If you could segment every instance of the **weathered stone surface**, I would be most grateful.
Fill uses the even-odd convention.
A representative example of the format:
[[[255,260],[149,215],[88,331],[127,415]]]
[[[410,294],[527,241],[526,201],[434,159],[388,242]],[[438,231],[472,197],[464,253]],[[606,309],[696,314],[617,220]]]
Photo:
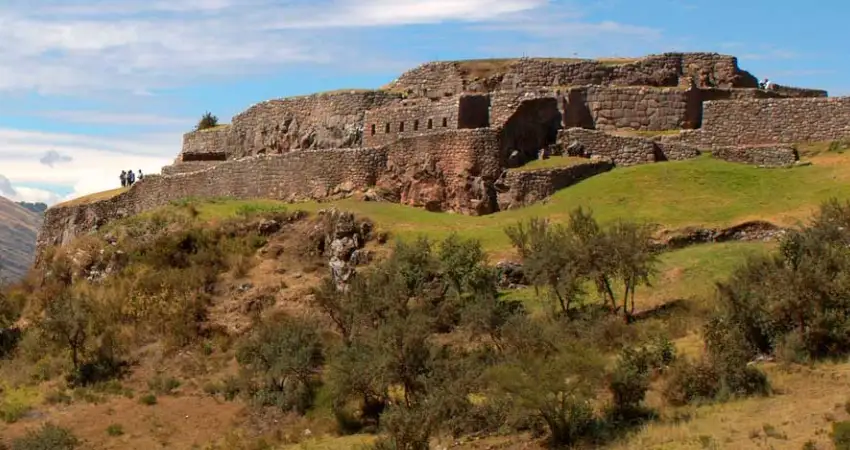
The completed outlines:
[[[799,159],[799,155],[796,149],[790,145],[762,145],[756,146],[716,147],[712,151],[712,155],[716,158],[728,161],[766,167],[783,167],[795,164]]]
[[[614,165],[607,161],[590,161],[586,163],[565,167],[523,171],[519,170],[509,170],[496,186],[504,191],[498,195],[499,210],[507,210],[517,208],[545,199],[559,190],[577,183],[585,179],[612,169]]]
[[[501,173],[501,167],[498,155],[499,142],[497,133],[489,129],[471,129],[421,136],[417,138],[402,139],[387,146],[387,164],[378,181],[378,186],[398,197],[403,204],[422,207],[435,211],[447,211],[471,214],[485,214],[496,210],[494,183]]]
[[[212,161],[225,160],[232,157],[232,153],[235,143],[233,142],[234,136],[231,125],[222,125],[214,128],[195,131],[184,134],[182,151],[178,159],[179,162],[200,161]]]
[[[227,141],[233,145],[228,154],[235,158],[263,154],[278,154],[296,150],[344,148],[359,147],[362,141],[364,114],[368,110],[400,101],[399,95],[381,91],[342,91],[261,102],[232,118],[232,136]]]
[[[489,95],[463,95],[444,99],[419,98],[402,100],[401,102],[365,111],[363,146],[375,146],[388,144],[399,138],[452,129],[477,128],[489,126]]]
[[[488,92],[499,90],[529,89],[553,86],[601,85],[652,86],[678,86],[680,77],[691,76],[698,86],[735,87],[757,87],[757,80],[747,72],[740,70],[735,57],[710,53],[668,53],[659,55],[651,55],[632,62],[620,64],[590,60],[567,60],[532,58],[521,58],[501,64],[499,69],[487,70],[488,63],[484,61],[458,62],[435,62],[424,64],[407,72],[390,84],[387,88],[414,96],[438,96],[458,94],[465,91]],[[478,71],[472,70],[477,66],[483,69]]]
[[[666,140],[679,140],[705,148],[728,146],[827,141],[850,137],[850,97],[835,97],[833,98],[809,98],[761,99],[718,101],[705,102],[703,106],[702,128],[680,134]]]

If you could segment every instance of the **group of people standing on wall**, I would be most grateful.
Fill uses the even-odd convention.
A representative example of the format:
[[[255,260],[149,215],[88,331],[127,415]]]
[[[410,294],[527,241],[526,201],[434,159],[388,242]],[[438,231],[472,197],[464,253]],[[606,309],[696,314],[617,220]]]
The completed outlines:
[[[122,171],[120,175],[121,187],[127,187],[132,186],[137,180],[141,180],[145,177],[140,169],[138,172],[138,178],[132,170],[128,171]]]

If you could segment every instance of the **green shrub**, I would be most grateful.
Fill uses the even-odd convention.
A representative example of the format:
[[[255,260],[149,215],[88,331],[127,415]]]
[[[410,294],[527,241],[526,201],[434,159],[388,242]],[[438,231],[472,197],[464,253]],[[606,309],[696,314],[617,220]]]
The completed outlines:
[[[139,400],[141,404],[152,406],[157,404],[157,399],[156,395],[152,394],[147,394],[142,396],[141,396]]]
[[[30,430],[25,436],[12,441],[12,445],[11,450],[73,450],[79,448],[82,444],[79,439],[74,436],[70,430],[49,423],[45,423],[39,430]]]
[[[206,112],[199,121],[196,127],[196,130],[201,130],[213,128],[218,125],[218,118],[211,113],[210,112]]]
[[[836,450],[850,450],[850,421],[843,421],[839,422],[833,422],[831,436]]]
[[[805,361],[822,358],[840,357],[850,352],[850,278],[844,276],[850,269],[850,254],[846,250],[850,240],[850,204],[831,200],[822,205],[810,224],[801,230],[790,232],[782,239],[779,251],[772,255],[750,259],[734,273],[728,282],[719,286],[720,314],[715,324],[739,335],[749,346],[749,358],[757,354],[775,354],[790,361]]]
[[[154,393],[158,395],[174,395],[177,388],[181,385],[180,381],[172,377],[163,377],[158,375],[148,381],[148,388]]]
[[[123,435],[124,433],[123,427],[119,424],[112,424],[107,427],[106,431],[109,436],[113,436],[114,437]]]
[[[251,396],[259,404],[269,406],[273,405],[287,411],[293,410],[303,414],[311,407],[319,380],[319,370],[323,362],[323,346],[317,325],[299,320],[286,319],[279,322],[260,324],[237,351],[237,361],[245,368],[252,383]]]
[[[16,402],[4,402],[0,404],[0,420],[6,423],[15,423],[26,415],[31,409],[31,407],[25,404]]]

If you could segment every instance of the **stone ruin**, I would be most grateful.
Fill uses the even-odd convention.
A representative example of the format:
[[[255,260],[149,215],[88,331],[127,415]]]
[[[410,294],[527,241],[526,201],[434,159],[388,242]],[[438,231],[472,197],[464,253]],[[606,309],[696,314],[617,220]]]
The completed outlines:
[[[186,197],[272,198],[286,201],[323,200],[356,195],[367,200],[386,200],[436,211],[481,215],[527,205],[586,178],[622,166],[693,158],[706,151],[725,160],[762,166],[788,166],[799,160],[793,143],[834,140],[850,136],[850,98],[830,98],[825,91],[778,86],[770,90],[759,89],[756,77],[738,67],[737,58],[713,53],[668,53],[630,60],[590,60],[531,58],[426,63],[409,71],[379,90],[338,91],[262,102],[235,116],[230,124],[184,134],[182,152],[160,175],[150,175],[117,197],[83,205],[53,207],[47,212],[38,248],[63,243],[114,218],[135,214]],[[585,157],[586,162],[536,170],[523,167],[538,159],[559,156]]]

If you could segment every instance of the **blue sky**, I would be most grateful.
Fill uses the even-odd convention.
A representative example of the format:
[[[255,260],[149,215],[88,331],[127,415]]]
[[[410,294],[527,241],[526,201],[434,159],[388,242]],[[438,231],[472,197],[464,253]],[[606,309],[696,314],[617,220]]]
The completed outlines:
[[[825,88],[833,95],[850,95],[848,44],[843,32],[850,4],[836,0],[819,0],[816,7],[759,0],[605,0],[593,1],[525,0],[0,0],[0,194],[17,200],[54,201],[115,187],[122,168],[154,173],[171,162],[180,150],[182,133],[191,129],[199,116],[209,110],[226,122],[235,114],[262,100],[342,88],[375,88],[396,78],[402,71],[429,60],[517,56],[569,56],[590,57],[635,56],[668,51],[714,51],[738,56],[741,67],[761,78],[768,77],[781,84]]]

